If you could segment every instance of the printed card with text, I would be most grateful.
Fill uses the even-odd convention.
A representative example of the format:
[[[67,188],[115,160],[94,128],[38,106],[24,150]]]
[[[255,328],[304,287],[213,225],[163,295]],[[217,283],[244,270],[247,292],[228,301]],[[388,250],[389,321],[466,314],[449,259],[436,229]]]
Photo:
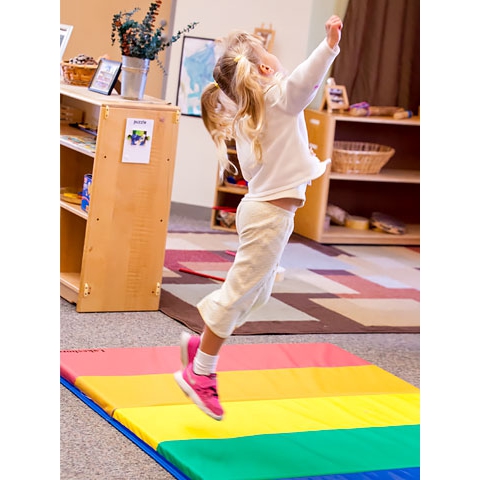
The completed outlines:
[[[154,120],[148,119],[137,119],[127,118],[122,160],[123,163],[135,163],[148,164],[150,161],[150,156],[152,139],[154,124]]]

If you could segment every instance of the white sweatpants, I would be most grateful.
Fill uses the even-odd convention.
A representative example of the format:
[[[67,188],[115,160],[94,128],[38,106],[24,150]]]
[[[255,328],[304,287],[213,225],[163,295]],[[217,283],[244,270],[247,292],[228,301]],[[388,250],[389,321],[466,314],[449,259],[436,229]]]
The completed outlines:
[[[197,305],[198,310],[207,326],[219,337],[226,338],[230,336],[234,330],[246,322],[249,312],[265,304],[271,296],[277,268],[294,227],[294,213],[276,206],[268,202],[242,200],[237,208],[236,217],[236,226],[239,237],[239,245],[234,262],[227,274],[225,281],[220,288],[203,298]]]

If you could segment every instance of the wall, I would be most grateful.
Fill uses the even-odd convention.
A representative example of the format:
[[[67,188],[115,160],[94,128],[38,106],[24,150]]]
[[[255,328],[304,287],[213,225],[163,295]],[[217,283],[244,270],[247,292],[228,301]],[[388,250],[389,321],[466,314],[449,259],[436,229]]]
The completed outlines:
[[[313,1],[313,5],[309,30],[308,47],[308,52],[310,52],[321,42],[325,35],[324,22],[319,25],[319,19],[325,18],[325,21],[330,15],[335,14],[340,16],[343,20],[349,0],[323,0],[321,1]],[[309,108],[318,109],[320,106],[322,95],[318,95],[311,104]]]

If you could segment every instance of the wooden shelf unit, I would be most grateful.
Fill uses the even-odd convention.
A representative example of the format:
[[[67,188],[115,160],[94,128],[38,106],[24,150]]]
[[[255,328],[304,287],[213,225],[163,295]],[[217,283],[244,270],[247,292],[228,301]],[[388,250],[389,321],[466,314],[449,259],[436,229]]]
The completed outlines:
[[[229,176],[234,176],[230,173],[225,173],[224,175],[223,182],[217,185],[214,197],[214,208],[212,208],[211,219],[211,228],[217,230],[232,232],[236,232],[235,224],[230,227],[222,226],[217,218],[217,207],[235,208],[236,209],[242,198],[248,191],[247,187],[234,186],[234,184],[230,184],[225,180]],[[227,151],[229,160],[237,167],[239,174],[235,176],[235,180],[241,180],[242,178],[234,142],[227,144]]]
[[[379,174],[344,174],[332,172],[330,165],[322,177],[313,181],[311,186],[307,189],[307,199],[304,207],[297,211],[295,219],[295,232],[317,242],[328,244],[363,244],[420,245],[420,117],[398,120],[384,116],[356,117],[346,114],[334,114],[316,110],[306,109],[305,114],[310,144],[319,159],[332,158],[334,140],[370,142],[392,146],[395,150],[395,154]],[[407,224],[406,234],[396,235],[369,230],[363,231],[332,225],[324,230],[326,209],[329,202],[345,210],[350,214],[369,218],[374,211],[379,211],[399,219]]]
[[[87,87],[72,86],[60,82],[60,104],[81,109],[84,113],[83,123],[99,126],[97,137],[64,124],[60,124],[60,187],[72,187],[81,192],[85,173],[93,174],[88,214],[79,205],[60,200],[60,295],[68,301],[75,304],[78,312],[123,311],[153,311],[159,308],[163,269],[180,114],[179,108],[156,98],[148,97],[141,101],[125,100],[115,93],[108,96],[89,91]],[[127,163],[122,161],[127,122],[129,118],[154,120],[149,163]],[[90,142],[85,146],[75,141],[79,137]]]

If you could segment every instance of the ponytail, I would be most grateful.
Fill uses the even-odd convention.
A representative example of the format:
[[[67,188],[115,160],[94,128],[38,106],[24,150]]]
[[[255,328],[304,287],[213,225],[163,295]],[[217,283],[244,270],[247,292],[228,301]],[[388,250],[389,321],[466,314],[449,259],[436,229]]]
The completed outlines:
[[[220,167],[220,175],[223,179],[223,171],[230,171],[235,174],[238,173],[235,165],[228,159],[226,141],[233,139],[232,130],[232,125],[235,112],[233,103],[225,96],[216,83],[210,83],[204,90],[201,97],[201,113],[203,122],[207,130],[210,134],[216,147],[218,160]]]
[[[259,163],[262,159],[261,140],[266,120],[265,109],[265,90],[271,86],[257,69],[261,61],[262,42],[259,38],[249,33],[236,31],[230,34],[224,41],[224,52],[215,65],[213,75],[215,82],[210,84],[204,89],[201,99],[202,119],[215,144],[222,175],[224,170],[236,170],[236,168],[228,159],[225,141],[239,137],[250,143],[251,150]]]
[[[250,142],[253,151],[258,161],[262,160],[262,153],[260,139],[265,123],[265,110],[264,87],[256,67],[257,63],[253,63],[246,54],[240,54],[233,59],[237,64],[235,79],[233,83],[237,104],[238,110],[234,120],[234,129],[242,136]]]

